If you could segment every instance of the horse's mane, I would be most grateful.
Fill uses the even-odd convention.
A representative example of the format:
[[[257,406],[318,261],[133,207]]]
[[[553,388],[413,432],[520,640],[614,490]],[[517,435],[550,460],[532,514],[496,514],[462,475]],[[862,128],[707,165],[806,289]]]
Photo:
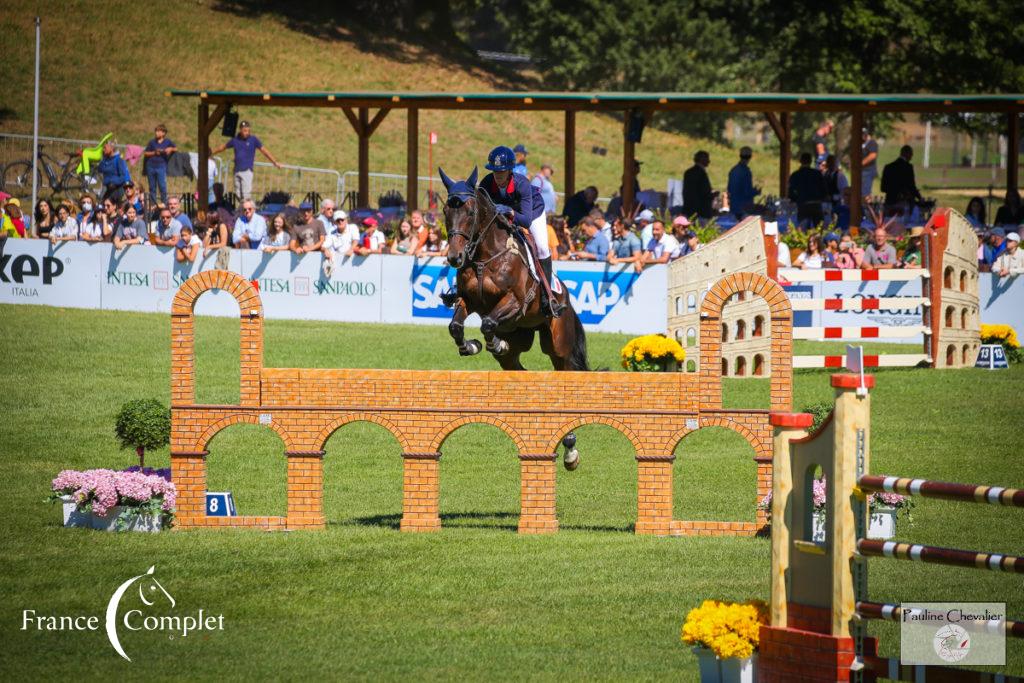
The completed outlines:
[[[485,225],[489,222],[496,212],[496,206],[488,193],[482,187],[476,187],[476,217],[477,225]],[[504,215],[499,215],[494,219],[498,225],[507,231],[511,231],[512,226]]]

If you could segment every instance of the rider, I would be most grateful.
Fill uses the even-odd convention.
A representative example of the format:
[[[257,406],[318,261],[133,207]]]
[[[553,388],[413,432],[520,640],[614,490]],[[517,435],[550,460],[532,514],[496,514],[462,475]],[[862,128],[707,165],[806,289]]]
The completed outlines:
[[[542,290],[546,312],[553,317],[559,317],[564,306],[557,302],[551,292],[552,268],[551,255],[548,244],[548,231],[543,199],[538,189],[532,185],[527,177],[513,172],[516,161],[513,150],[505,146],[498,146],[490,152],[485,168],[493,172],[482,179],[479,186],[487,192],[501,214],[508,216],[515,225],[529,229],[535,245],[535,255],[540,265]]]

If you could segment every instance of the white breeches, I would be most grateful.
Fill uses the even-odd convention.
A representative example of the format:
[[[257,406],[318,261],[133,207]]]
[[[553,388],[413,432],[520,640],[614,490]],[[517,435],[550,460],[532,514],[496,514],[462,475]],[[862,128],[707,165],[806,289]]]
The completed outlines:
[[[536,245],[538,256],[541,259],[549,258],[551,254],[548,242],[548,227],[546,219],[546,214],[543,213],[532,222],[529,229]]]

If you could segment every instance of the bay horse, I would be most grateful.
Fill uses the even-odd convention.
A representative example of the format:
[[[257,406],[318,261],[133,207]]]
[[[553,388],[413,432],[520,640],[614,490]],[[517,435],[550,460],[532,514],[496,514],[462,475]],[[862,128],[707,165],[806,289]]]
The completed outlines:
[[[589,370],[584,329],[563,284],[555,299],[566,307],[558,318],[548,317],[542,309],[540,285],[528,266],[527,246],[511,233],[519,228],[500,215],[486,190],[476,187],[477,169],[465,181],[453,181],[439,168],[440,175],[449,195],[444,211],[448,233],[447,261],[456,271],[456,294],[447,298],[446,303],[455,309],[448,330],[463,357],[474,355],[482,350],[479,340],[465,340],[464,323],[469,314],[476,313],[481,317],[481,330],[488,350],[504,370],[525,370],[519,356],[532,347],[535,335],[539,333],[541,348],[550,359],[554,370]]]

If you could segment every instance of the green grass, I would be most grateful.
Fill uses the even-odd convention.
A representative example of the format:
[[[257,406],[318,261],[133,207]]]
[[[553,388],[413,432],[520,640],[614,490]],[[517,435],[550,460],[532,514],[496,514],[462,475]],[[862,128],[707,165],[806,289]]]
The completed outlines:
[[[628,440],[607,426],[579,429],[583,465],[576,473],[558,472],[558,535],[520,538],[514,531],[518,512],[518,466],[512,441],[492,427],[469,425],[458,430],[443,446],[440,534],[400,534],[402,464],[395,439],[378,426],[359,422],[341,429],[327,444],[325,483],[326,530],[317,532],[193,531],[144,536],[62,529],[57,508],[42,503],[50,480],[60,468],[127,467],[134,455],[117,449],[112,427],[115,411],[126,399],[151,396],[169,400],[169,318],[158,315],[0,305],[0,342],[5,351],[0,380],[0,457],[4,495],[0,504],[0,602],[0,678],[53,677],[58,671],[78,677],[189,678],[652,679],[697,680],[695,660],[677,639],[686,611],[705,598],[768,598],[770,549],[766,539],[692,538],[663,539],[634,536],[636,467]],[[873,396],[872,471],[984,483],[1024,485],[1024,441],[1019,428],[1019,396],[1024,367],[1004,372],[907,370],[880,372]],[[269,321],[266,326],[267,366],[438,368],[492,367],[487,358],[459,359],[442,328]],[[23,608],[43,614],[101,615],[116,585],[152,566],[180,609],[225,614],[225,632],[171,639],[158,633],[123,633],[122,641],[134,663],[123,662],[98,632],[54,633],[20,630]],[[752,519],[753,469],[751,448],[731,431],[701,430],[679,444],[675,488],[677,518]],[[242,514],[284,511],[284,447],[268,430],[238,425],[219,434],[210,445],[209,488],[233,490]],[[1011,615],[1024,615],[1018,578],[871,559],[870,595],[877,600],[1006,600]],[[921,542],[1024,554],[1020,512],[922,501],[905,536]],[[202,317],[198,320],[199,390],[202,401],[237,397],[237,321]],[[831,398],[826,372],[798,372],[794,378],[796,407]],[[727,380],[726,402],[749,407],[766,399],[766,380]],[[614,368],[623,335],[590,335],[592,363]],[[873,624],[887,654],[898,653],[898,632]],[[1008,670],[1024,673],[1024,650],[1010,642]],[[166,448],[149,455],[149,464],[168,465]],[[527,365],[541,369],[541,359],[531,354]]]

